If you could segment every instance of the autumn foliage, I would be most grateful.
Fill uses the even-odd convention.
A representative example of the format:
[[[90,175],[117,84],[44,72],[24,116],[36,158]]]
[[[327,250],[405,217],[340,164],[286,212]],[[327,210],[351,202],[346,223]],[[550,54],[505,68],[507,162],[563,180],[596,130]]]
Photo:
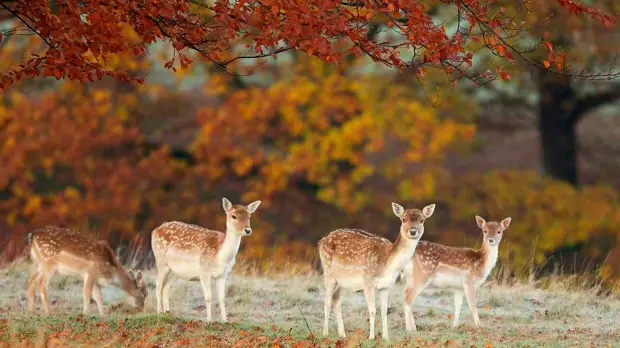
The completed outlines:
[[[384,75],[347,71],[316,59],[303,56],[271,74],[274,83],[233,88],[234,76],[215,73],[198,93],[201,99],[216,101],[201,108],[191,117],[198,127],[187,150],[190,160],[177,157],[165,142],[155,143],[144,134],[150,119],[144,108],[154,101],[174,101],[171,90],[153,85],[112,93],[112,89],[66,82],[56,89],[33,96],[16,90],[6,94],[0,108],[0,204],[1,226],[7,238],[1,246],[5,257],[13,257],[23,251],[25,231],[48,224],[66,225],[94,233],[116,245],[131,243],[135,248],[148,247],[149,232],[164,221],[179,220],[224,229],[221,196],[243,201],[262,199],[266,204],[254,223],[256,231],[243,247],[242,258],[258,260],[275,256],[266,267],[272,270],[290,267],[288,261],[302,261],[309,266],[315,257],[314,242],[331,229],[348,226],[368,229],[389,238],[399,223],[390,213],[390,202],[395,200],[406,206],[419,206],[429,202],[438,203],[438,219],[431,222],[424,238],[452,245],[479,245],[480,234],[473,217],[477,213],[490,219],[511,216],[514,220],[503,244],[503,261],[518,269],[546,262],[548,257],[561,248],[588,245],[580,253],[586,260],[607,261],[605,274],[620,274],[619,257],[620,193],[603,185],[578,189],[526,172],[497,172],[450,177],[441,167],[447,153],[458,152],[471,143],[474,127],[466,113],[468,102],[455,99],[452,106],[428,107],[426,97]]]
[[[412,67],[422,77],[424,67],[440,68],[454,81],[466,77],[480,83],[499,77],[507,80],[511,76],[501,67],[518,58],[539,66],[549,67],[558,59],[563,65],[563,54],[553,50],[553,44],[543,36],[536,47],[549,54],[544,63],[531,57],[531,35],[541,36],[529,30],[540,26],[527,15],[536,9],[535,1],[523,1],[518,4],[472,0],[442,1],[365,0],[357,1],[305,1],[273,0],[253,1],[127,0],[106,1],[102,0],[58,0],[54,1],[32,0],[0,1],[0,18],[10,20],[9,30],[3,31],[5,37],[26,34],[37,36],[39,48],[0,74],[0,90],[21,79],[37,76],[49,76],[89,82],[109,75],[121,80],[144,81],[144,75],[109,65],[108,60],[119,54],[142,57],[148,54],[150,45],[156,42],[165,42],[173,53],[164,65],[169,69],[185,68],[194,61],[189,52],[198,52],[202,59],[222,68],[236,70],[234,63],[243,58],[275,57],[284,51],[302,51],[330,62],[341,62],[348,54],[365,55],[384,66],[399,68]],[[574,1],[556,0],[559,9],[579,15],[587,15],[608,26],[615,24],[615,18]],[[502,63],[476,69],[473,63],[475,56],[489,53],[499,58]],[[452,18],[446,25],[436,23],[430,13],[440,7],[451,12]]]

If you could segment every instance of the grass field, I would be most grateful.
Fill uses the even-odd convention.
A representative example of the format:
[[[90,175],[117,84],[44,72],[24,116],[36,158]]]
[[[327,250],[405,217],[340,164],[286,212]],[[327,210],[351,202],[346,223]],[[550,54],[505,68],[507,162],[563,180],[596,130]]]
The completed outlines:
[[[419,332],[405,335],[402,307],[402,284],[398,284],[391,293],[389,315],[391,340],[389,344],[380,339],[380,314],[377,315],[378,339],[367,342],[368,318],[363,293],[344,292],[343,312],[348,339],[338,340],[333,320],[328,339],[321,337],[323,316],[322,280],[319,275],[283,275],[265,276],[232,274],[227,291],[227,306],[229,323],[205,323],[204,301],[199,283],[178,281],[173,285],[171,301],[172,313],[159,316],[155,313],[154,283],[155,271],[146,271],[150,295],[145,312],[137,313],[125,304],[122,292],[113,288],[104,288],[103,293],[109,314],[100,319],[93,302],[89,315],[81,316],[82,296],[82,280],[57,275],[52,280],[48,291],[53,315],[44,316],[38,298],[36,314],[26,312],[26,285],[30,267],[21,262],[0,271],[0,342],[6,346],[61,346],[72,345],[113,346],[176,346],[198,345],[214,347],[352,347],[397,346],[404,347],[459,346],[492,347],[620,347],[620,299],[609,296],[596,296],[592,290],[575,290],[558,281],[551,289],[543,290],[524,285],[498,286],[491,280],[479,290],[478,307],[484,329],[473,329],[470,312],[465,304],[461,317],[463,325],[456,329],[451,329],[452,294],[428,289],[413,304]],[[219,309],[216,305],[213,309],[214,319],[219,319]]]

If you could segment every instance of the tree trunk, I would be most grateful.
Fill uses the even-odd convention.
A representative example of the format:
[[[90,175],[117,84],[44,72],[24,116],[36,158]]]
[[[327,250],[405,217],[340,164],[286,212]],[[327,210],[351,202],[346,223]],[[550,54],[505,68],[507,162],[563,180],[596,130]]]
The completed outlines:
[[[571,86],[571,76],[560,75],[546,70],[540,70],[538,81],[540,99],[539,104],[538,126],[541,138],[543,168],[544,174],[556,179],[568,182],[573,185],[578,185],[577,157],[576,118],[572,117],[575,100],[575,92]]]

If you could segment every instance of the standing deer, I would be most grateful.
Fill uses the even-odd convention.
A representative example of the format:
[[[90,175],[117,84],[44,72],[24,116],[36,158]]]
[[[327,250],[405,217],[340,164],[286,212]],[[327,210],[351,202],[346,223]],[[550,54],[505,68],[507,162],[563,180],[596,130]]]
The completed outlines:
[[[132,305],[142,309],[148,293],[147,286],[140,271],[125,270],[112,250],[105,242],[94,240],[81,233],[63,228],[49,226],[28,234],[27,241],[30,246],[30,255],[36,266],[28,282],[28,311],[34,311],[34,299],[37,287],[40,294],[45,313],[49,314],[49,308],[47,292],[47,285],[55,272],[66,275],[77,276],[84,278],[83,299],[83,313],[86,314],[89,308],[91,298],[94,298],[100,315],[104,315],[103,299],[101,290],[103,286],[112,285],[121,289],[128,295]]]
[[[223,197],[223,207],[226,214],[226,233],[176,221],[164,223],[152,232],[152,247],[155,257],[157,269],[156,292],[158,314],[170,310],[169,296],[173,273],[180,278],[191,281],[200,281],[203,290],[206,303],[208,321],[212,320],[211,304],[212,300],[211,289],[211,280],[215,282],[217,290],[222,322],[227,320],[225,306],[226,280],[233,268],[242,237],[249,236],[252,232],[249,220],[262,201],[256,201],[246,206],[240,205],[234,205],[227,199]]]
[[[389,340],[387,320],[388,296],[390,288],[405,265],[410,262],[419,240],[424,232],[424,220],[432,215],[435,207],[434,203],[420,210],[414,209],[405,210],[402,206],[392,202],[393,213],[402,220],[399,233],[395,243],[362,230],[346,229],[337,229],[319,241],[318,248],[321,262],[324,272],[324,282],[326,290],[324,326],[323,335],[328,335],[329,318],[333,301],[335,309],[338,335],[346,338],[341,308],[341,288],[357,291],[363,290],[367,304],[370,318],[370,328],[369,339],[375,339],[375,316],[376,312],[375,297],[375,291],[379,291],[382,322],[382,337]]]
[[[496,264],[498,253],[498,248],[503,233],[508,227],[511,221],[510,216],[500,222],[486,221],[482,217],[475,215],[478,226],[483,230],[483,243],[481,248],[477,250],[466,248],[456,248],[428,242],[420,242],[412,261],[403,269],[407,285],[405,291],[404,308],[407,331],[416,331],[416,326],[411,309],[411,305],[417,296],[429,285],[438,288],[453,290],[455,307],[453,327],[457,327],[463,300],[463,293],[466,296],[476,327],[481,327],[476,306],[476,290],[486,279]]]

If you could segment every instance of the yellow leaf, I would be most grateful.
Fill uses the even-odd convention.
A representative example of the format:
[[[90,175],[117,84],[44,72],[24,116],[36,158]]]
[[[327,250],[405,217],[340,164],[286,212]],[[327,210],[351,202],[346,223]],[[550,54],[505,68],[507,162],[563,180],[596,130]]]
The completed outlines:
[[[67,187],[65,190],[65,196],[69,197],[70,198],[79,198],[80,196],[80,192],[76,189],[73,187]]]
[[[40,196],[36,195],[32,196],[28,199],[24,208],[24,214],[29,215],[35,212],[40,208],[41,204],[42,201]]]

